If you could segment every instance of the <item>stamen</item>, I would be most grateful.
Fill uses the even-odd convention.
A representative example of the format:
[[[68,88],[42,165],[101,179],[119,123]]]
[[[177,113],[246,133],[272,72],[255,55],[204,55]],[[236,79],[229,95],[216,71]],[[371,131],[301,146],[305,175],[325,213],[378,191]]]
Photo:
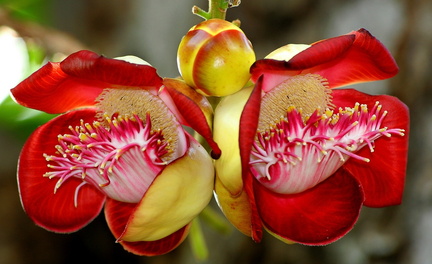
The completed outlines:
[[[122,160],[124,155],[130,156],[129,152],[136,148],[141,154],[137,153],[136,162],[152,168],[158,168],[166,164],[171,160],[165,160],[166,156],[172,154],[170,142],[167,142],[161,130],[153,131],[151,119],[148,113],[144,122],[138,116],[128,117],[118,116],[114,118],[108,118],[106,115],[106,123],[109,127],[101,126],[99,122],[95,122],[92,124],[81,122],[80,126],[73,128],[69,126],[70,134],[60,135],[58,137],[59,144],[55,146],[57,153],[53,155],[43,154],[49,169],[43,176],[51,179],[58,178],[54,188],[55,194],[67,180],[73,177],[84,181],[76,187],[74,197],[74,203],[77,207],[78,195],[79,191],[82,186],[89,183],[104,189],[112,183],[112,176],[117,173],[129,173],[126,171],[118,171],[115,169],[125,166]],[[145,155],[146,161],[141,161],[141,155]],[[147,166],[144,162],[151,162]],[[135,170],[132,165],[129,169]]]
[[[145,122],[147,117],[151,117],[152,129],[155,131],[164,131],[164,137],[172,139],[171,140],[170,148],[179,147],[182,140],[179,137],[178,129],[180,128],[177,120],[165,103],[157,96],[146,90],[130,88],[128,89],[105,89],[96,100],[96,106],[100,111],[97,116],[99,121],[112,128],[116,128],[118,125],[116,123],[124,120],[114,120],[103,118],[107,115],[110,116],[118,115],[122,118],[130,118],[131,115],[141,119]],[[174,155],[182,151],[178,149],[174,149],[170,153]],[[114,125],[108,123],[112,121]],[[171,158],[166,159],[171,161]]]
[[[76,187],[74,195],[74,205],[76,209],[78,206],[78,196],[79,190],[80,190],[82,186],[86,185],[87,183],[83,181],[83,182]]]
[[[282,193],[295,193],[314,186],[334,173],[347,159],[352,158],[365,162],[370,162],[371,160],[355,153],[366,146],[374,153],[374,142],[383,136],[390,137],[394,135],[404,136],[404,129],[381,127],[388,111],[382,111],[382,106],[377,102],[369,112],[367,105],[355,104],[353,108],[340,109],[336,111],[327,109],[320,115],[318,110],[303,120],[302,113],[292,106],[286,112],[286,117],[278,123],[270,125],[268,130],[258,131],[252,148],[250,164],[254,167],[252,171],[255,177],[268,187],[277,192],[282,188]],[[270,166],[277,166],[278,173],[283,173],[276,178],[279,183],[274,183],[270,174]],[[290,187],[281,187],[278,185],[289,185],[294,184]],[[301,180],[300,178],[308,178],[311,180]],[[309,181],[311,186],[306,186]],[[296,176],[299,180],[293,180]],[[298,182],[303,183],[298,186]]]

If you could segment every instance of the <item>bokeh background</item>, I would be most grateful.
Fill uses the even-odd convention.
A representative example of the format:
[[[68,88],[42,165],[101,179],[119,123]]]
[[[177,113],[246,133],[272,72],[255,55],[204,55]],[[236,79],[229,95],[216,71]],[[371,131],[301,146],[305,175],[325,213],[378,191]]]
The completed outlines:
[[[341,35],[360,28],[366,28],[389,48],[401,68],[398,76],[390,80],[359,85],[354,88],[371,93],[385,93],[397,96],[410,107],[411,128],[409,160],[403,205],[380,209],[364,208],[357,224],[347,236],[326,247],[311,247],[299,245],[287,245],[268,235],[257,245],[235,229],[223,234],[209,227],[202,221],[209,252],[208,260],[200,262],[193,256],[188,239],[177,249],[166,255],[152,258],[135,256],[124,251],[111,235],[102,216],[80,231],[69,235],[54,234],[34,225],[21,209],[16,182],[16,166],[19,153],[25,139],[44,117],[39,119],[4,102],[0,107],[0,264],[55,263],[148,263],[152,264],[173,263],[303,264],[432,264],[432,44],[432,0],[244,0],[241,6],[228,11],[227,20],[240,19],[244,31],[252,42],[258,58],[287,43],[311,43],[321,39]],[[156,67],[161,76],[174,77],[178,75],[176,63],[176,48],[182,36],[201,19],[191,14],[191,7],[196,4],[207,10],[206,0],[11,0],[0,0],[0,25],[12,28],[25,40],[32,54],[29,66],[21,71],[22,79],[47,59],[55,60],[83,48],[92,50],[110,57],[132,54],[143,58]],[[10,88],[2,79],[15,73],[12,67],[0,68],[0,93]],[[20,59],[7,52],[0,53],[0,62],[11,66]],[[33,122],[18,123],[25,115]],[[7,50],[4,42],[0,41],[0,50]]]

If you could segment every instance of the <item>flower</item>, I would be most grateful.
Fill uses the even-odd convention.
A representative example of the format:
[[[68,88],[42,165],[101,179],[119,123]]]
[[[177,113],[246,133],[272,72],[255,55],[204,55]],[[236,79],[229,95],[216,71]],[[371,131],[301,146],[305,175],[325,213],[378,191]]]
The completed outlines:
[[[177,64],[180,72],[186,83],[201,93],[207,96],[225,96],[236,92],[243,88],[250,78],[249,68],[255,60],[255,54],[251,44],[241,29],[232,23],[221,19],[209,19],[191,28],[183,38],[178,48],[177,59]]]
[[[398,67],[386,48],[366,30],[361,29],[345,35],[320,41],[310,45],[288,45],[272,53],[265,59],[257,61],[251,68],[254,85],[222,100],[215,112],[214,139],[218,142],[223,154],[215,163],[217,175],[215,189],[218,203],[229,220],[242,232],[250,236],[256,241],[261,241],[263,227],[282,241],[302,243],[308,245],[325,245],[340,238],[350,231],[357,220],[362,206],[379,207],[399,204],[402,198],[407,160],[409,115],[407,107],[395,97],[384,95],[370,95],[351,89],[332,89],[349,84],[390,78],[398,72]]]
[[[50,113],[62,113],[33,132],[25,144],[20,155],[18,169],[18,183],[22,206],[31,219],[38,225],[51,231],[62,233],[74,232],[82,228],[94,219],[104,207],[105,217],[113,234],[126,250],[141,255],[157,255],[166,253],[178,246],[187,236],[191,221],[208,203],[212,196],[214,173],[212,161],[205,149],[190,135],[184,130],[182,125],[189,125],[202,134],[213,149],[214,157],[220,156],[220,150],[211,138],[211,131],[207,120],[211,118],[212,110],[208,101],[179,79],[162,79],[151,66],[130,63],[122,60],[105,58],[89,51],[81,51],[71,55],[60,63],[48,63],[17,86],[11,92],[15,100],[21,105]]]

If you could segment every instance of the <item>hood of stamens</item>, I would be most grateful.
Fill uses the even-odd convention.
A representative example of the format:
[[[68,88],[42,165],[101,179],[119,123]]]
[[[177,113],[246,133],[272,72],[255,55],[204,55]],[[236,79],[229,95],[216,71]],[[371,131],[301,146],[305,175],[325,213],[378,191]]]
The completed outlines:
[[[317,74],[307,74],[294,76],[279,84],[263,96],[261,106],[258,128],[258,132],[264,132],[286,117],[287,108],[293,107],[302,114],[303,118],[305,118],[317,110],[324,111],[329,108],[333,108],[331,102],[331,91],[325,78]]]
[[[356,104],[351,108],[332,110],[328,109],[322,113],[315,111],[305,119],[295,107],[290,107],[286,113],[284,118],[270,128],[263,132],[258,133],[252,149],[251,158],[252,173],[258,181],[271,190],[278,193],[289,194],[299,193],[311,188],[328,178],[334,173],[350,158],[358,159],[366,163],[368,159],[355,153],[364,147],[368,147],[372,153],[374,149],[374,142],[383,136],[389,137],[395,135],[404,136],[404,129],[382,127],[382,122],[388,112],[381,110],[381,105],[377,102],[371,110],[365,105]]]
[[[184,132],[182,127],[174,115],[160,98],[149,91],[142,89],[129,88],[125,89],[105,89],[96,100],[96,106],[99,110],[98,117],[101,123],[107,126],[107,124],[105,116],[113,116],[117,115],[126,116],[130,116],[137,115],[143,122],[147,122],[146,118],[149,116],[151,120],[152,127],[152,131],[162,131],[166,142],[168,141],[171,155],[167,155],[164,159],[165,161],[170,162],[176,157],[182,156],[186,151],[187,147],[185,143],[187,142]]]

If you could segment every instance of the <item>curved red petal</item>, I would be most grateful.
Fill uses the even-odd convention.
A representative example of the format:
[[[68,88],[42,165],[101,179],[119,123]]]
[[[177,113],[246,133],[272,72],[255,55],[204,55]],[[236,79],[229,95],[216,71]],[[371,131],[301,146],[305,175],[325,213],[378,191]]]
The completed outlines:
[[[24,106],[49,113],[62,113],[69,110],[93,105],[96,98],[102,91],[102,89],[108,86],[104,83],[93,81],[85,81],[71,77],[61,70],[59,63],[53,63],[49,62],[11,90],[11,92],[16,102]]]
[[[300,74],[312,73],[321,75],[327,79],[331,88],[343,86],[355,83],[386,79],[392,77],[397,74],[398,70],[397,64],[385,46],[365,29],[360,29],[349,34],[320,41],[315,43],[310,47],[294,56],[290,61],[279,61],[266,59],[257,61],[251,68],[252,78],[254,80],[258,78],[260,74],[268,74],[273,76],[263,85],[266,87],[273,87],[285,79],[289,76]],[[264,88],[265,91],[271,88]]]
[[[61,115],[40,127],[33,133],[25,144],[20,155],[18,167],[18,183],[21,201],[25,211],[32,220],[38,225],[51,231],[65,233],[73,232],[82,228],[94,219],[100,212],[105,200],[105,196],[95,188],[88,184],[83,185],[77,190],[78,186],[82,183],[82,180],[75,178],[69,179],[62,184],[54,195],[54,191],[57,179],[50,179],[42,176],[49,170],[43,154],[52,155],[56,150],[54,145],[58,144],[57,136],[68,132],[68,125],[78,125],[81,119],[91,122],[95,114],[94,110],[80,110]],[[74,204],[74,198],[77,191],[77,208]]]
[[[370,152],[369,148],[365,147],[355,154],[371,159],[368,163],[354,159],[350,159],[344,166],[353,176],[357,178],[364,188],[365,196],[365,205],[373,207],[380,207],[401,204],[405,180],[407,163],[409,131],[409,111],[406,105],[396,98],[388,95],[381,95],[375,96],[362,93],[352,89],[344,89],[342,90],[333,90],[333,103],[338,107],[352,107],[356,101],[362,104],[367,104],[370,110],[377,100],[382,106],[382,110],[389,111],[383,122],[382,127],[405,129],[405,136],[400,136],[394,135],[390,137],[383,137],[375,141],[375,152]]]
[[[181,88],[175,82],[169,79],[164,79],[165,88],[169,94],[172,98],[181,115],[186,121],[188,126],[192,128],[204,138],[207,142],[212,150],[211,154],[212,158],[217,159],[221,156],[221,151],[217,143],[213,139],[212,130],[205,115],[202,110],[196,102],[201,99],[195,97],[199,97],[202,96],[197,94],[192,88],[183,86],[181,91],[172,87]],[[189,91],[185,90],[188,89]]]
[[[65,59],[60,65],[61,69],[67,74],[72,77],[78,78],[84,81],[91,80],[114,85],[138,87],[154,87],[159,88],[162,84],[162,78],[156,73],[156,69],[154,67],[147,65],[134,64],[121,60],[107,58],[90,51],[83,50],[72,54]]]
[[[261,104],[262,92],[262,85],[264,76],[261,76],[258,80],[244,108],[240,118],[239,135],[239,146],[242,170],[243,186],[249,198],[251,206],[251,215],[252,233],[251,235],[254,241],[259,242],[262,238],[262,224],[257,212],[256,204],[254,194],[252,188],[252,183],[253,177],[250,171],[249,165],[251,149],[252,149],[252,144],[255,138],[257,132],[258,122]]]
[[[86,107],[94,105],[94,101],[104,88],[126,87],[157,88],[162,85],[162,79],[156,73],[156,69],[147,65],[138,65],[119,60],[106,58],[98,55],[90,51],[80,51],[69,56],[62,63],[48,63],[30,76],[11,90],[12,94],[17,102],[24,106],[49,113],[62,113],[74,109]]]
[[[126,250],[137,255],[153,256],[160,255],[170,252],[182,243],[187,236],[189,229],[189,225],[187,225],[167,237],[154,241],[130,242],[120,240],[119,242],[124,248]],[[120,237],[124,231],[131,215],[135,210],[137,204],[119,202],[108,198],[105,207],[105,214],[106,220],[111,231],[116,238]]]
[[[329,178],[313,188],[298,194],[285,195],[273,193],[254,180],[254,191],[259,213],[265,227],[271,232],[280,237],[291,241],[309,245],[324,245],[335,241],[343,236],[351,230],[358,218],[363,201],[363,193],[361,187],[357,181],[347,172],[341,169]]]

